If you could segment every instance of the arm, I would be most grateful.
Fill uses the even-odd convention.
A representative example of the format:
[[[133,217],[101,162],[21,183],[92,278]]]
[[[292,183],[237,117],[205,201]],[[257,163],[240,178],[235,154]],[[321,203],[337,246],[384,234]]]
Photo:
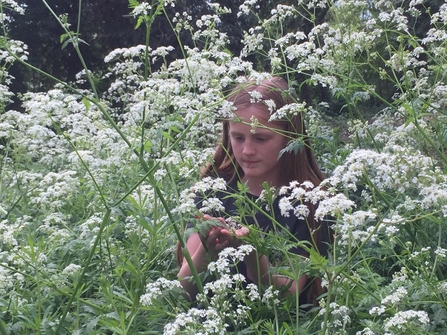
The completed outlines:
[[[288,290],[285,295],[298,293],[299,294],[304,290],[307,280],[307,275],[303,275],[296,281],[283,276],[271,274],[269,270],[270,265],[268,259],[265,255],[261,255],[258,260],[258,255],[256,251],[255,251],[250,254],[246,256],[244,260],[247,266],[248,273],[249,279],[258,284],[264,286],[268,286],[272,285],[278,289],[279,289],[283,286],[288,287]]]
[[[186,246],[191,256],[194,266],[198,273],[203,272],[206,268],[209,262],[204,246],[202,244],[200,237],[198,233],[193,233],[187,241]],[[195,283],[191,281],[192,272],[185,258],[184,258],[178,273],[178,277],[183,287],[188,294],[184,296],[189,300],[194,300],[198,293],[198,289]]]
[[[268,286],[272,285],[279,289],[283,286],[288,287],[288,291],[284,294],[293,294],[300,293],[304,290],[307,280],[307,275],[303,275],[296,281],[283,276],[271,274],[269,270],[270,264],[266,255],[259,255],[256,250],[249,254],[250,255],[245,256],[244,261],[247,264],[248,278],[259,286]],[[232,233],[226,229],[222,229],[220,234],[229,240],[229,245],[236,248],[242,244],[241,237],[247,236],[249,231],[244,226],[242,229],[236,230]]]
[[[191,256],[194,267],[198,273],[205,271],[210,261],[217,259],[219,252],[229,245],[229,241],[221,235],[222,227],[211,227],[206,236],[202,236],[197,233],[192,234],[187,241],[186,247]],[[184,296],[189,300],[195,300],[195,298],[198,293],[197,285],[191,280],[192,272],[187,261],[184,258],[178,273],[178,277],[181,283],[188,295]],[[211,219],[211,217],[207,215],[203,219]]]

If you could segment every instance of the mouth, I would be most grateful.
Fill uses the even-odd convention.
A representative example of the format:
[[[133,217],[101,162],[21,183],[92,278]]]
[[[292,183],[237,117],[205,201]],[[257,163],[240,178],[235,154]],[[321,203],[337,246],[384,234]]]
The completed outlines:
[[[258,161],[244,161],[245,165],[249,166],[247,167],[252,167],[254,165],[258,163]]]

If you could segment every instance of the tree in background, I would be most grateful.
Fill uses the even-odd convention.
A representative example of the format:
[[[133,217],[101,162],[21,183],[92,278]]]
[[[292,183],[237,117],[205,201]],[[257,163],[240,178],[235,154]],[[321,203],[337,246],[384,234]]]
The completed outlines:
[[[99,75],[105,70],[104,57],[111,51],[117,48],[124,48],[145,43],[145,30],[143,26],[135,29],[136,19],[130,14],[129,0],[87,0],[83,1],[35,0],[21,0],[25,7],[25,15],[19,16],[9,25],[11,38],[25,42],[28,46],[30,54],[29,63],[63,81],[73,81],[77,73],[82,70],[82,65],[72,46],[63,44],[60,37],[65,32],[48,9],[49,7],[70,25],[70,30],[78,32],[81,39],[80,49],[90,70]],[[175,12],[184,13],[192,17],[192,23],[204,15],[213,14],[212,6],[206,1],[176,1],[174,9],[167,6],[165,15],[158,15],[151,25],[149,46],[154,49],[160,46],[172,45],[176,50],[169,55],[170,59],[178,59],[183,57],[178,40],[171,26],[172,20]],[[242,48],[241,41],[244,35],[244,31],[248,31],[255,21],[255,15],[266,20],[271,16],[271,10],[279,4],[294,1],[259,1],[254,14],[241,17],[236,15],[244,0],[231,1],[227,0],[218,2],[223,7],[229,8],[229,12],[221,16],[220,30],[228,35],[229,51],[234,54],[239,54]],[[16,65],[10,72],[16,79],[11,88],[13,92],[40,91],[52,87],[53,81],[37,73]],[[286,23],[288,31],[301,30],[307,33],[312,27],[312,22],[303,16]],[[258,65],[259,69],[264,68],[268,71],[268,65],[264,59],[258,55],[247,55],[249,59]],[[182,45],[194,45],[191,36],[182,31],[179,37]],[[318,15],[320,22],[324,17],[325,11],[319,10]],[[80,23],[78,31],[78,19]]]
[[[82,1],[34,0],[21,0],[26,7],[26,15],[16,16],[14,21],[10,23],[10,37],[24,42],[28,45],[30,56],[29,63],[63,81],[74,81],[77,73],[83,69],[78,56],[70,44],[64,46],[60,36],[65,33],[48,9],[46,3],[57,15],[63,16],[72,31],[78,31],[78,19],[79,27],[80,49],[88,67],[94,73],[99,85],[109,85],[100,79],[107,68],[103,58],[115,48],[124,48],[145,43],[146,32],[143,25],[136,28],[136,20],[130,13],[129,0],[86,0]],[[166,7],[164,15],[156,16],[150,27],[150,39],[149,44],[152,49],[162,46],[172,45],[175,49],[168,56],[168,61],[184,57],[179,42],[184,46],[192,46],[199,41],[193,41],[191,35],[182,30],[177,37],[172,28],[174,13],[186,13],[194,23],[204,15],[214,14],[211,4],[204,0],[197,1],[183,0],[175,2],[175,7]],[[245,2],[241,0],[232,1],[227,0],[218,2],[221,6],[229,9],[228,13],[220,15],[220,25],[219,30],[227,35],[229,52],[239,56],[243,47],[242,40],[256,24],[270,20],[273,15],[272,10],[280,5],[286,8],[297,3],[292,0],[260,0],[253,7],[251,13],[241,16],[237,16],[240,7]],[[278,35],[284,35],[289,32],[303,32],[306,36],[316,24],[337,20],[328,6],[311,8],[303,4],[300,10],[289,17],[287,21],[277,25]],[[10,90],[19,93],[49,89],[54,85],[54,81],[19,65],[14,65],[10,72],[15,78]],[[331,101],[331,112],[336,113],[345,110],[345,100],[341,95],[330,97],[334,93],[327,88],[308,83],[301,86],[300,98],[309,102],[313,99]],[[419,17],[408,17],[409,25],[413,29],[414,36],[422,37],[428,31],[431,13],[437,12],[443,0],[431,0],[415,6],[420,12]],[[343,18],[343,25],[350,24],[353,28],[369,17],[375,17],[374,6],[359,6]],[[363,78],[368,78],[369,84],[374,85],[380,90],[380,96],[391,97],[394,91],[393,83],[379,78],[374,72],[362,67],[368,74]],[[259,71],[271,71],[271,54],[264,54],[257,52],[246,52],[245,57],[254,64]],[[383,40],[383,44],[377,51],[386,59],[384,45],[398,46],[399,42],[392,39]],[[394,2],[394,8],[408,8],[410,1]],[[367,100],[364,109],[381,104],[379,100]],[[294,78],[299,82],[304,82],[308,77],[302,74]],[[368,54],[359,54],[358,63],[364,62]],[[411,44],[406,42],[405,48],[411,48]],[[347,22],[346,17],[352,18]]]

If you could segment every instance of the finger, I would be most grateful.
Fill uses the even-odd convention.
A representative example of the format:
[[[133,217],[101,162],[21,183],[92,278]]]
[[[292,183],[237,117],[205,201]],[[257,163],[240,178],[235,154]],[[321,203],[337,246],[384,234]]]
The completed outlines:
[[[208,244],[209,241],[215,239],[219,234],[218,227],[209,227],[209,229],[206,233],[200,234],[200,237],[202,241],[202,243],[204,243]]]
[[[221,217],[216,218],[226,227],[227,227],[227,225],[225,219]]]
[[[219,236],[220,238],[222,228],[220,227],[213,227],[209,232],[207,235],[206,240],[207,245],[211,247],[214,247],[218,242],[219,244]]]
[[[229,230],[224,228],[222,228],[220,232],[220,235],[225,238],[233,237],[233,233]]]
[[[249,235],[249,229],[245,227],[242,227],[242,228],[235,231],[236,235],[239,237],[245,237]]]
[[[230,245],[230,244],[229,240],[225,240],[221,241],[220,240],[216,240],[215,249],[216,251],[220,251],[224,249]]]
[[[212,227],[208,232],[206,236],[206,239],[212,241],[216,239],[220,234],[221,228],[219,227]]]

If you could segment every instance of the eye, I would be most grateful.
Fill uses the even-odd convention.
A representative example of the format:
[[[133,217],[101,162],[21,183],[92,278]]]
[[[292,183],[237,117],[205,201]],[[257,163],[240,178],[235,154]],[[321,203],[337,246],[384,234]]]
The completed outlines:
[[[266,137],[257,137],[254,139],[258,142],[264,142],[268,140],[268,138]]]
[[[244,138],[243,136],[235,135],[233,136],[232,137],[232,138],[234,141],[241,142],[245,139]]]

